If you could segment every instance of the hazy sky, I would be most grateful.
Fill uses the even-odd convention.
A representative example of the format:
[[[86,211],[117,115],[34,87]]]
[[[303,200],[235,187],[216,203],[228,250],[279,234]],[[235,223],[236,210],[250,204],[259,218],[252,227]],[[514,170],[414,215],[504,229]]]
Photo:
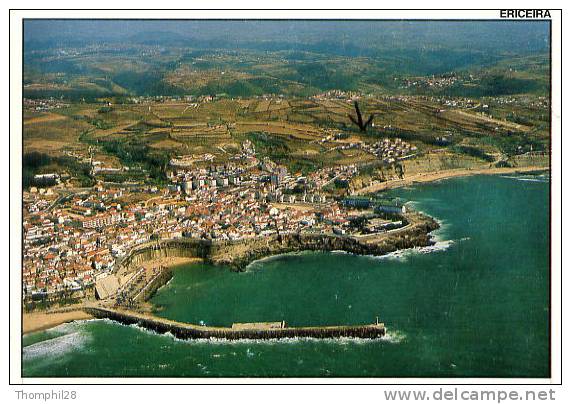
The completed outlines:
[[[412,47],[417,46],[467,46],[477,48],[499,47],[506,50],[520,48],[526,48],[530,50],[546,50],[549,42],[549,23],[538,21],[310,21],[306,20],[300,21],[285,20],[277,21],[235,20],[230,21],[212,20],[207,21],[193,20],[25,20],[24,29],[24,40],[29,41],[46,41],[50,40],[73,41],[124,41],[153,40],[153,34],[161,33],[163,42],[167,33],[174,40],[216,40],[237,43],[245,41],[269,41],[289,43],[296,42],[314,42],[318,41],[339,42],[349,40],[366,46],[368,42],[375,45]]]

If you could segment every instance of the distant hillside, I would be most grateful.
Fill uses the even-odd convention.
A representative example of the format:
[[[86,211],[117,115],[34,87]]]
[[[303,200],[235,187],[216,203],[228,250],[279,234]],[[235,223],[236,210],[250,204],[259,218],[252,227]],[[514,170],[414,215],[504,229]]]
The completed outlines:
[[[398,85],[401,78],[448,74],[475,74],[480,78],[467,85],[456,84],[442,89],[415,88],[413,93],[440,94],[472,96],[543,92],[549,79],[548,62],[549,26],[543,22],[383,21],[79,21],[29,20],[25,22],[24,76],[26,97],[52,96],[76,99],[129,94],[138,95],[224,94],[245,97],[270,93],[303,96],[334,89],[368,92],[399,93],[402,89]]]

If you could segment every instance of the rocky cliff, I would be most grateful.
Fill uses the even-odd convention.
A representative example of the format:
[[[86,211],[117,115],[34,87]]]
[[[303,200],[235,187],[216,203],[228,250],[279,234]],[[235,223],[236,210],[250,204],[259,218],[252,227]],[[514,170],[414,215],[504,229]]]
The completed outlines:
[[[235,241],[201,240],[187,238],[149,242],[135,247],[120,263],[121,267],[135,268],[145,261],[162,257],[197,257],[216,264],[227,265],[236,270],[242,270],[253,261],[268,256],[290,252],[307,250],[316,251],[332,251],[339,250],[362,255],[383,255],[401,249],[426,246],[434,244],[429,233],[439,227],[438,223],[430,217],[415,213],[407,218],[410,224],[407,228],[380,235],[374,242],[361,240],[354,237],[343,235],[299,233],[276,234],[269,236]]]

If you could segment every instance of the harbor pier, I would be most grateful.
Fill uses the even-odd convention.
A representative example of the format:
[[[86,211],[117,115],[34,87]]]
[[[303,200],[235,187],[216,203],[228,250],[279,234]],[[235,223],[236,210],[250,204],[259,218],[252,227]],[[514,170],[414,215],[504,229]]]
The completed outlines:
[[[321,326],[301,327],[288,327],[285,322],[259,323],[237,323],[230,327],[212,327],[180,322],[162,318],[150,314],[121,309],[116,309],[97,306],[83,308],[87,313],[97,318],[106,318],[127,325],[135,324],[141,327],[161,334],[170,333],[177,338],[184,339],[226,339],[230,340],[249,339],[276,339],[301,337],[318,338],[337,338],[344,337],[368,339],[380,338],[386,335],[385,325],[377,320],[374,324],[362,325]]]

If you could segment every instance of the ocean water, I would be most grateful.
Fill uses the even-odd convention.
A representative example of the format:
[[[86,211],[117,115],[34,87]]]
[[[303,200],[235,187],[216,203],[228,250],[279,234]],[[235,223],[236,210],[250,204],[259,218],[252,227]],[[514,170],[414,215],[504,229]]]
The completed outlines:
[[[230,325],[234,322],[285,321],[291,325],[371,324],[377,316],[387,325],[388,336],[383,339],[370,341],[351,339],[334,340],[296,339],[273,341],[185,341],[105,320],[80,321],[23,336],[23,376],[240,377],[528,377],[549,377],[549,177],[529,176],[479,176],[452,179],[390,191],[391,195],[409,200],[412,206],[438,219],[443,227],[434,233],[437,243],[433,247],[401,251],[382,257],[357,256],[340,252],[325,253],[303,252],[272,257],[252,263],[244,273],[235,273],[224,267],[196,264],[178,267],[173,279],[152,298],[159,315],[167,318],[211,325]]]

